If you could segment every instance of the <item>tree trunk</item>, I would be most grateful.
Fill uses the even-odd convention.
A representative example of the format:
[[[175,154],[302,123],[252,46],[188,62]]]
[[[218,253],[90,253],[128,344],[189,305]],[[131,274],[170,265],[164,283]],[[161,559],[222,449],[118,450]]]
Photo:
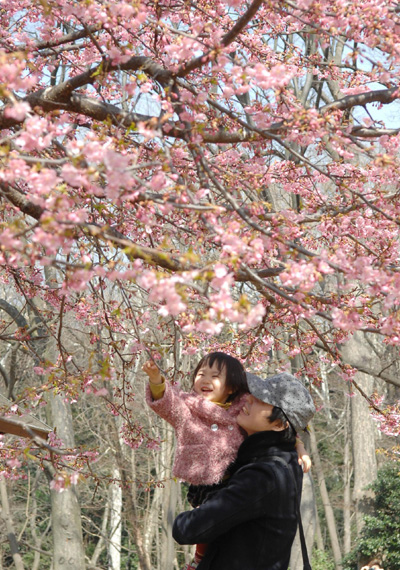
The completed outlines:
[[[159,515],[161,508],[162,494],[165,490],[157,485],[154,489],[152,498],[150,504],[146,510],[144,524],[144,548],[149,554],[152,550],[154,541],[157,539],[159,528]],[[160,561],[161,556],[156,555],[157,561]]]
[[[102,521],[101,532],[100,536],[95,548],[89,564],[89,569],[96,566],[101,553],[103,551],[105,542],[105,538],[107,535],[107,529],[110,507],[110,497],[105,507]]]
[[[316,527],[316,517],[315,494],[312,478],[310,473],[304,474],[301,504],[301,509],[300,507],[303,528],[309,557],[311,559],[312,548],[313,546]],[[292,547],[290,562],[290,568],[296,569],[301,568],[303,559],[299,534],[298,531]]]
[[[85,554],[83,544],[81,517],[80,507],[76,488],[72,485],[60,492],[50,488],[51,504],[51,512],[53,543],[53,563],[52,570],[85,570]],[[66,448],[74,449],[75,442],[71,408],[62,395],[50,393],[48,399],[50,411],[50,424],[55,428],[57,435],[61,440]],[[40,300],[30,303],[30,310],[33,320],[39,325],[38,334],[43,337],[42,341],[36,345],[38,355],[44,360],[55,363],[59,354],[55,339],[40,315]],[[57,274],[55,268],[45,267],[46,282],[50,288],[57,287]],[[49,479],[54,476],[53,469],[50,467],[45,471]]]
[[[175,555],[174,550],[174,542],[172,536],[172,527],[176,512],[178,493],[178,484],[174,481],[170,479],[171,475],[171,469],[174,453],[174,435],[173,431],[169,426],[165,426],[164,433],[164,440],[161,445],[161,462],[160,479],[166,479],[163,491],[162,531],[161,534],[161,566],[162,570],[173,570],[174,559]]]
[[[53,532],[54,560],[53,566],[55,570],[85,570],[85,565],[79,504],[75,489],[69,488],[63,492],[51,491],[52,522]]]
[[[313,430],[311,430],[310,437],[312,453],[318,482],[325,513],[326,520],[328,528],[336,570],[342,570],[341,560],[342,556],[334,515],[325,482],[325,478],[323,472],[316,440],[315,435]]]
[[[131,473],[131,477],[127,477],[128,467],[128,463],[124,456],[121,441],[116,423],[113,418],[109,418],[109,431],[112,436],[114,443],[114,449],[116,465],[119,473],[124,491],[124,496],[126,501],[125,514],[131,528],[134,543],[136,547],[136,551],[139,561],[138,570],[151,570],[151,562],[149,553],[147,552],[144,544],[142,524],[137,505],[137,496],[135,483],[130,482],[136,480],[135,457],[134,449],[130,451],[131,459],[131,464],[130,469]]]
[[[121,516],[122,510],[122,490],[120,485],[116,483],[112,483],[110,487],[110,531],[109,554],[109,570],[120,570],[121,562],[121,546],[122,524]],[[113,471],[113,479],[120,480],[121,476],[118,468],[116,466]]]
[[[317,510],[316,515],[316,528],[315,539],[316,545],[318,550],[323,551],[324,551],[325,547],[321,529],[320,519]]]
[[[85,570],[85,556],[83,544],[80,507],[76,489],[71,485],[62,492],[51,489],[52,524],[54,555],[54,570]],[[67,448],[74,448],[74,437],[70,405],[60,396],[54,394],[50,399],[53,424],[57,429],[58,436]]]
[[[125,480],[124,485],[127,489],[126,495],[127,505],[126,515],[131,526],[133,535],[134,542],[136,546],[139,563],[138,570],[151,570],[151,563],[150,558],[144,547],[143,538],[139,524],[136,502],[136,494],[132,484],[129,486]]]
[[[354,397],[351,398],[351,418],[353,450],[354,478],[353,497],[355,504],[357,535],[361,532],[364,523],[363,518],[370,510],[370,500],[373,496],[372,491],[366,488],[377,478],[377,465],[375,449],[375,432],[376,428],[369,412],[369,405],[359,393],[355,393]],[[366,394],[369,395],[373,392],[373,378],[363,373],[356,374],[356,381]]]
[[[37,523],[39,519],[38,514],[37,494],[38,484],[42,474],[41,469],[38,469],[36,473],[32,488],[31,496],[32,498],[32,507],[29,519],[32,538],[34,539],[34,558],[32,563],[31,570],[40,570],[41,566],[42,545],[43,541],[51,529],[51,518],[49,518],[48,523],[45,530],[40,532]],[[51,559],[51,552],[47,554]]]
[[[10,545],[11,554],[15,565],[16,570],[24,570],[24,567],[21,555],[20,555],[16,536],[9,506],[6,483],[3,477],[0,476],[1,514],[6,526],[7,533],[7,537]]]
[[[179,489],[179,483],[173,480],[166,481],[164,488],[164,512],[162,529],[163,529],[162,537],[161,560],[161,568],[164,570],[173,570],[174,566],[175,550],[175,543],[172,536],[172,527],[176,512],[177,501]]]
[[[350,449],[350,406],[348,401],[345,402],[346,406],[344,424],[344,447],[343,462],[344,464],[343,469],[344,491],[343,516],[344,535],[343,542],[343,551],[346,556],[351,550],[351,483],[352,471]]]
[[[363,516],[369,511],[369,500],[372,496],[371,491],[365,490],[367,486],[375,480],[377,475],[377,465],[375,449],[375,440],[376,428],[370,414],[369,404],[354,386],[353,390],[354,394],[351,400],[351,422],[353,457],[354,476],[353,497],[355,504],[357,535],[359,535],[363,526]],[[368,339],[358,332],[340,349],[345,361],[360,365],[364,364],[373,369],[375,361],[379,360],[373,349],[368,343]],[[373,393],[373,378],[366,374],[359,372],[354,376],[357,384],[368,397]]]

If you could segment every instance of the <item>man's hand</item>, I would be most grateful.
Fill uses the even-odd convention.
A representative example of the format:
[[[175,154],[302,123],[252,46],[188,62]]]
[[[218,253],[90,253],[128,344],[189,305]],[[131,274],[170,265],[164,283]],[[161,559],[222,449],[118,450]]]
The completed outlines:
[[[156,384],[160,384],[164,381],[159,370],[155,363],[151,361],[147,361],[143,366],[142,369],[148,376],[151,383]]]

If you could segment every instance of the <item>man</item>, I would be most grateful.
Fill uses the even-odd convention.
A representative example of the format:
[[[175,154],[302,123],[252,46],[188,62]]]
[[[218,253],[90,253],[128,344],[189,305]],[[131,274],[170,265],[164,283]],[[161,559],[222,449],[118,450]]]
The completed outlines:
[[[208,543],[207,551],[196,570],[288,570],[291,547],[295,536],[298,522],[297,514],[302,484],[302,473],[295,448],[296,433],[305,429],[316,411],[308,390],[291,374],[281,373],[265,379],[252,374],[247,375],[250,394],[237,419],[238,423],[248,435],[240,447],[232,474],[225,487],[217,492],[198,508],[178,515],[174,523],[173,532],[174,539],[181,544]]]

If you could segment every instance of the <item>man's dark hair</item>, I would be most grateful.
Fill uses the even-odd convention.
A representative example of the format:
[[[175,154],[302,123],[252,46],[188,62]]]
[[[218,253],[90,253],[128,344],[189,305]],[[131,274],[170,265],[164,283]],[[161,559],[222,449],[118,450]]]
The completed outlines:
[[[287,425],[286,429],[281,432],[281,436],[283,441],[292,442],[290,441],[295,441],[296,437],[296,433],[293,427],[290,423],[286,415],[280,407],[274,406],[271,414],[268,419],[270,423],[272,423],[277,420],[281,421],[283,425]]]
[[[248,392],[249,392],[245,370],[239,360],[227,354],[220,352],[213,352],[203,357],[197,365],[192,375],[192,384],[193,384],[197,374],[203,366],[207,366],[212,367],[215,363],[220,373],[223,368],[226,372],[226,385],[229,390],[233,390],[227,401],[231,401],[236,397]]]

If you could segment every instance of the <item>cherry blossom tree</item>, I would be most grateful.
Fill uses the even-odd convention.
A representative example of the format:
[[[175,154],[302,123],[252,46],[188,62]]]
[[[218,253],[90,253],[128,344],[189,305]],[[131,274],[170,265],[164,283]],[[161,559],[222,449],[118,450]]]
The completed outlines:
[[[321,379],[321,364],[332,367],[369,401],[383,430],[399,433],[399,409],[364,391],[354,376],[358,372],[398,386],[394,367],[400,342],[398,234],[400,203],[398,191],[400,123],[396,118],[398,100],[400,8],[395,0],[370,0],[349,3],[341,0],[159,1],[72,0],[12,0],[0,8],[0,155],[0,258],[3,289],[16,300],[17,313],[40,314],[40,325],[20,326],[15,318],[2,320],[1,340],[32,354],[36,381],[25,385],[21,378],[12,380],[12,395],[22,404],[38,406],[54,390],[72,403],[88,392],[106,399],[110,413],[124,418],[123,434],[130,445],[156,445],[137,422],[127,402],[134,399],[134,378],[131,372],[144,352],[176,380],[183,376],[182,360],[217,347],[238,355],[249,369],[262,370],[272,361],[277,369],[289,366],[318,386]],[[355,333],[373,338],[390,356],[387,367],[372,359],[357,360],[341,348]],[[87,335],[92,350],[86,358],[78,358],[79,347],[66,340],[66,317]],[[42,358],[37,346],[45,336],[54,338],[54,358]],[[56,440],[44,447],[55,462]],[[88,462],[81,455],[75,466],[78,470]],[[53,485],[75,482],[61,477]]]

